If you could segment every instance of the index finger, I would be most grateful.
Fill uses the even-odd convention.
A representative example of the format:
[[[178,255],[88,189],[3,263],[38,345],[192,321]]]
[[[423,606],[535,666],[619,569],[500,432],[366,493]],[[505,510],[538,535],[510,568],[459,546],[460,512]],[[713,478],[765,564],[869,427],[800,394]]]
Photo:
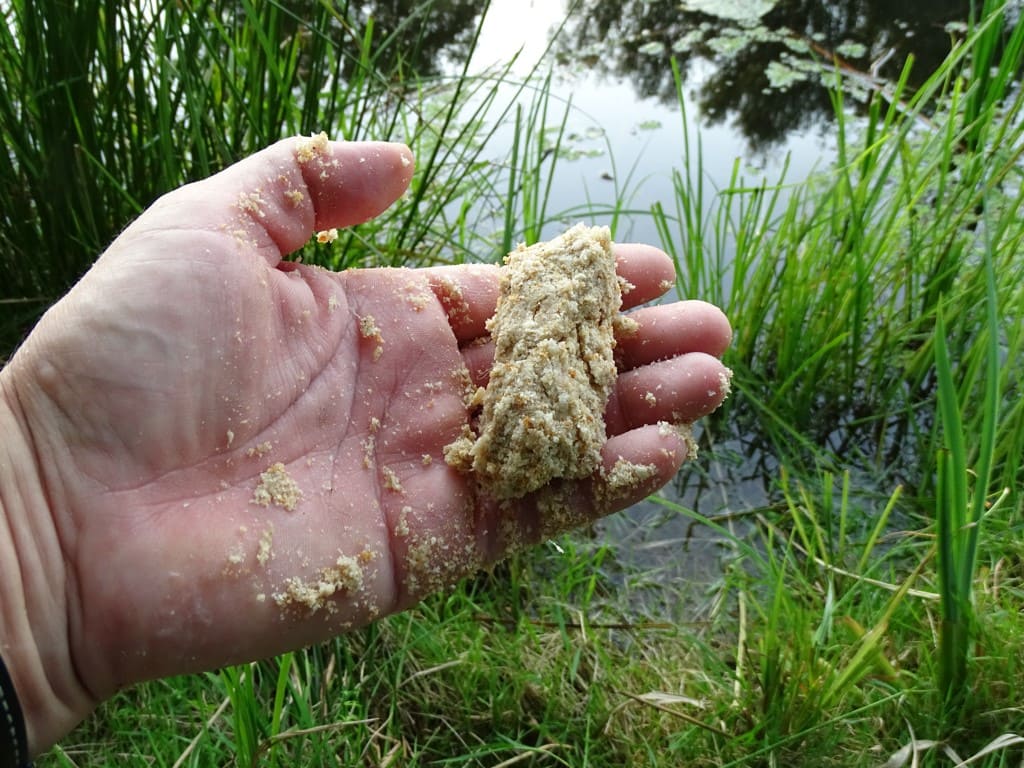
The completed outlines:
[[[435,295],[446,311],[451,326],[460,344],[472,342],[487,335],[485,323],[495,312],[499,291],[500,266],[494,265],[451,265],[424,268],[428,281]],[[657,298],[674,286],[674,266],[669,256],[655,247],[641,244],[612,244],[618,276],[623,280],[622,309],[630,309]]]

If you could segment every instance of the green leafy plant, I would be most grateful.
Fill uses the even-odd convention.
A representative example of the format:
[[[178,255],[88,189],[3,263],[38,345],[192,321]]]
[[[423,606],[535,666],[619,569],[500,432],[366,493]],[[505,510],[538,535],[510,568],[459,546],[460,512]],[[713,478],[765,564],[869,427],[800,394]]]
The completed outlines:
[[[967,687],[967,672],[975,623],[973,589],[977,567],[979,534],[989,500],[988,491],[993,470],[997,421],[1000,408],[999,345],[1000,325],[997,319],[995,277],[990,254],[986,252],[984,277],[986,290],[986,320],[984,331],[985,364],[982,370],[981,397],[976,399],[974,386],[957,386],[946,340],[947,331],[942,308],[938,312],[934,343],[937,376],[939,420],[942,428],[943,446],[937,457],[936,506],[939,575],[943,617],[939,641],[939,689],[946,703],[954,708],[962,704]],[[965,434],[964,411],[975,403],[980,406],[982,427],[980,435]],[[967,442],[977,436],[977,446],[969,452]]]

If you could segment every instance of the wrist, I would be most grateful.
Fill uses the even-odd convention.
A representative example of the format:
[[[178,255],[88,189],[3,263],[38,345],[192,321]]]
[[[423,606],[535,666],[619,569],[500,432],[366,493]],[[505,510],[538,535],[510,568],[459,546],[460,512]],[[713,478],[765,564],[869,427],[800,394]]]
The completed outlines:
[[[16,693],[24,721],[30,756],[46,750],[70,730],[95,706],[78,679],[68,642],[67,591],[70,587],[62,547],[42,478],[39,459],[33,444],[29,423],[19,405],[8,367],[0,371],[0,653]]]

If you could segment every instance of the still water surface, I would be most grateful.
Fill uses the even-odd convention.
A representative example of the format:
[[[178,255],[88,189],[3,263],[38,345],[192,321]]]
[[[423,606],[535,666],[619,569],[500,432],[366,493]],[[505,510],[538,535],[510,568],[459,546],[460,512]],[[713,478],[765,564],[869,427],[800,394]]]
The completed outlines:
[[[525,78],[541,59],[540,74],[553,70],[552,110],[557,120],[569,109],[567,132],[574,159],[560,162],[552,182],[551,212],[557,214],[587,208],[615,205],[620,199],[628,209],[641,212],[624,218],[615,239],[658,243],[658,234],[648,212],[656,201],[671,209],[673,195],[670,169],[686,165],[682,112],[675,101],[644,93],[630,75],[595,63],[592,54],[573,56],[574,44],[568,40],[576,15],[569,15],[566,27],[559,29],[566,16],[566,2],[493,0],[484,20],[480,41],[469,67],[478,73],[516,58],[513,73]],[[749,174],[776,179],[788,154],[791,179],[803,178],[828,151],[827,133],[818,126],[796,129],[768,151],[753,151],[743,133],[727,123],[698,125],[699,110],[693,89],[708,70],[703,65],[693,68],[684,93],[691,152],[702,142],[704,171],[711,190],[725,188],[738,158]],[[552,236],[564,228],[564,220],[549,222],[543,236]],[[500,134],[494,145],[496,158],[506,150]],[[588,43],[588,50],[605,46],[611,51],[615,43]],[[610,216],[591,223],[610,223]],[[561,32],[552,44],[554,32]]]

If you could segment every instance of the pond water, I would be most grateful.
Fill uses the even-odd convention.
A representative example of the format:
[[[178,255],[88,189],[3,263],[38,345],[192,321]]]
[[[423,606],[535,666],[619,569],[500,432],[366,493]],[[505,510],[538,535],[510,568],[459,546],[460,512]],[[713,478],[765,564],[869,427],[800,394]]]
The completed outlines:
[[[818,124],[795,129],[769,149],[753,151],[746,136],[729,123],[699,124],[700,109],[692,90],[710,69],[694,66],[684,95],[690,136],[684,137],[682,112],[674,99],[644,93],[630,74],[613,71],[610,60],[599,67],[590,55],[578,58],[565,51],[578,10],[567,15],[566,3],[493,0],[485,17],[480,39],[469,69],[478,73],[516,58],[512,74],[525,79],[547,52],[545,62],[536,69],[540,75],[553,72],[551,113],[557,121],[567,109],[567,159],[560,161],[552,180],[550,211],[556,217],[542,230],[545,237],[556,235],[573,217],[573,210],[615,207],[617,201],[636,213],[620,218],[616,240],[658,243],[658,233],[649,211],[659,201],[670,209],[673,196],[671,169],[684,167],[687,138],[692,152],[701,141],[703,167],[709,190],[725,188],[739,158],[747,176],[777,179],[788,157],[790,179],[803,178],[828,151],[828,134]],[[506,151],[512,132],[499,131],[493,145],[496,158]],[[604,219],[589,217],[593,223],[611,223],[611,214]]]
[[[673,199],[669,169],[686,164],[681,114],[670,62],[674,56],[683,77],[683,104],[689,120],[689,146],[693,153],[700,138],[704,176],[709,190],[725,189],[738,159],[747,180],[777,180],[784,163],[789,163],[788,180],[797,181],[832,158],[832,101],[821,82],[835,62],[861,90],[897,78],[909,54],[915,58],[910,85],[920,84],[948,53],[952,31],[963,28],[971,7],[968,1],[887,3],[876,0],[854,0],[841,4],[814,1],[752,0],[576,0],[551,1],[491,0],[469,68],[477,74],[518,56],[511,73],[525,78],[547,53],[537,72],[553,71],[552,100],[570,106],[567,135],[577,158],[561,164],[553,179],[551,211],[557,212],[624,199],[631,209],[644,212],[654,203]],[[617,238],[657,242],[657,233],[649,216],[641,214],[628,217]],[[550,232],[558,232],[561,222],[551,222]],[[500,135],[494,146],[503,151]]]
[[[512,74],[525,78],[543,58],[537,73],[552,72],[551,101],[568,108],[567,133],[574,157],[560,162],[552,182],[550,212],[567,212],[546,224],[541,236],[551,237],[572,221],[572,211],[624,201],[633,213],[620,221],[615,239],[660,243],[649,209],[658,201],[673,209],[672,168],[685,168],[687,140],[691,152],[701,147],[707,207],[729,183],[737,160],[747,181],[776,181],[787,164],[786,181],[797,181],[830,162],[833,154],[832,101],[822,82],[833,65],[842,68],[852,86],[849,102],[855,118],[858,92],[897,78],[909,54],[916,57],[909,84],[920,84],[949,51],[952,33],[964,29],[970,2],[852,0],[842,4],[804,0],[694,0],[683,2],[588,0],[575,2],[491,0],[469,68],[478,74],[517,57]],[[630,600],[662,615],[681,594],[697,595],[721,574],[722,539],[678,513],[648,501],[601,523],[594,533],[596,544],[609,543],[614,554],[607,572],[632,594]],[[754,447],[756,436],[736,435],[685,468],[666,495],[674,502],[729,523],[771,502],[768,486],[776,471],[772,458]],[[670,59],[678,61],[689,134],[686,138]],[[512,132],[498,132],[493,143],[496,161],[508,150]],[[637,582],[630,565],[640,566],[645,582]]]

